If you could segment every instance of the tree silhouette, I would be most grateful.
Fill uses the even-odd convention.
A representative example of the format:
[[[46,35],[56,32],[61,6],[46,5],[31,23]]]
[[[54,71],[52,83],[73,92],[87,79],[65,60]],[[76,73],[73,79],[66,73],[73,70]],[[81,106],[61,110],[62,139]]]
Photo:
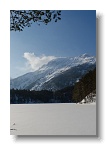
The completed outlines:
[[[22,30],[26,27],[30,27],[33,22],[35,22],[39,25],[41,24],[39,23],[44,23],[46,25],[53,20],[56,22],[59,20],[61,20],[60,15],[61,17],[61,11],[57,10],[10,10],[10,31],[24,31]]]
[[[73,93],[72,97],[73,101],[77,103],[78,102],[82,101],[85,97],[91,93],[96,90],[96,67],[95,69],[91,71],[91,70],[84,76],[78,81],[80,82],[75,83],[74,90],[73,88]]]

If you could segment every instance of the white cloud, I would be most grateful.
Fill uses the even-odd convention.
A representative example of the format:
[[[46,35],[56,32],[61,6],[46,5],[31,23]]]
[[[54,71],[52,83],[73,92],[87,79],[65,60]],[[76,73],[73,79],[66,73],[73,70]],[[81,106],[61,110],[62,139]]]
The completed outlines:
[[[26,65],[26,69],[29,70],[29,69],[33,71],[36,70],[45,64],[46,64],[50,61],[56,58],[55,56],[47,56],[43,55],[39,57],[37,56],[33,53],[25,52],[23,56],[27,61]]]

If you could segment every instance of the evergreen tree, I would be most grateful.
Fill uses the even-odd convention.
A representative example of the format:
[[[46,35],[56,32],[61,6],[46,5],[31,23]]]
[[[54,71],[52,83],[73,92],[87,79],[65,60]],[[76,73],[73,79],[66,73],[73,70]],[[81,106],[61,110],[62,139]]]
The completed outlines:
[[[82,101],[85,97],[96,89],[96,68],[92,71],[90,71],[84,76],[79,80],[80,81],[76,83],[74,87],[72,98],[73,101],[77,103],[78,102]]]

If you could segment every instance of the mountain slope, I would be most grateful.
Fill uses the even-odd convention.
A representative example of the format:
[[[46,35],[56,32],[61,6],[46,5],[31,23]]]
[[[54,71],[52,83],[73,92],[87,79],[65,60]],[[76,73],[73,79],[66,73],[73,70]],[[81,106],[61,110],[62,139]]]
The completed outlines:
[[[62,79],[60,78],[64,78],[64,83],[63,81],[64,85],[66,83],[65,80],[70,79],[68,81],[73,83],[77,80],[76,79],[80,77],[80,75],[86,73],[87,69],[91,69],[90,67],[94,66],[96,62],[96,58],[94,57],[92,57],[86,54],[83,54],[83,55],[76,57],[63,57],[57,58],[47,63],[49,64],[44,65],[40,68],[34,72],[30,72],[17,78],[10,80],[10,88],[19,89],[28,89],[33,90],[50,89],[60,89],[61,87],[64,88],[62,86],[56,85],[56,82],[60,82],[61,85],[62,83],[62,81],[57,81],[60,80]],[[79,66],[80,67],[81,71],[78,76],[74,75],[77,70]],[[72,72],[74,68],[75,70],[73,74],[75,77],[74,81],[73,82]],[[69,76],[72,77],[69,79]],[[69,82],[68,84],[69,85]]]
[[[95,64],[86,64],[88,63],[80,65],[79,65],[71,68],[67,70],[64,72],[62,72],[57,76],[46,82],[41,86],[40,87],[35,85],[32,89],[33,91],[33,89],[36,90],[42,89],[45,90],[59,90],[68,86],[71,86],[75,84],[75,82],[80,81],[78,80],[82,78],[81,77],[85,75],[88,71],[93,70],[95,68]]]

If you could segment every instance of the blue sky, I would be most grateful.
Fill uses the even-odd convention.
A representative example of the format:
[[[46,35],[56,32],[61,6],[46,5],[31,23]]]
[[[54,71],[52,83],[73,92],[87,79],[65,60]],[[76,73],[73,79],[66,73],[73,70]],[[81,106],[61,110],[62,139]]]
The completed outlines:
[[[39,66],[43,65],[43,63],[47,63],[50,60],[56,57],[71,57],[80,55],[84,53],[87,53],[94,56],[96,55],[96,11],[90,10],[91,11],[84,10],[86,11],[74,11],[70,11],[66,10],[68,11],[62,11],[61,14],[61,20],[56,23],[52,21],[52,22],[47,25],[42,24],[39,26],[35,23],[34,22],[30,28],[26,28],[21,32],[13,32],[15,31],[10,32],[10,74],[12,78],[14,78],[23,74],[27,73],[27,72],[36,70]]]

